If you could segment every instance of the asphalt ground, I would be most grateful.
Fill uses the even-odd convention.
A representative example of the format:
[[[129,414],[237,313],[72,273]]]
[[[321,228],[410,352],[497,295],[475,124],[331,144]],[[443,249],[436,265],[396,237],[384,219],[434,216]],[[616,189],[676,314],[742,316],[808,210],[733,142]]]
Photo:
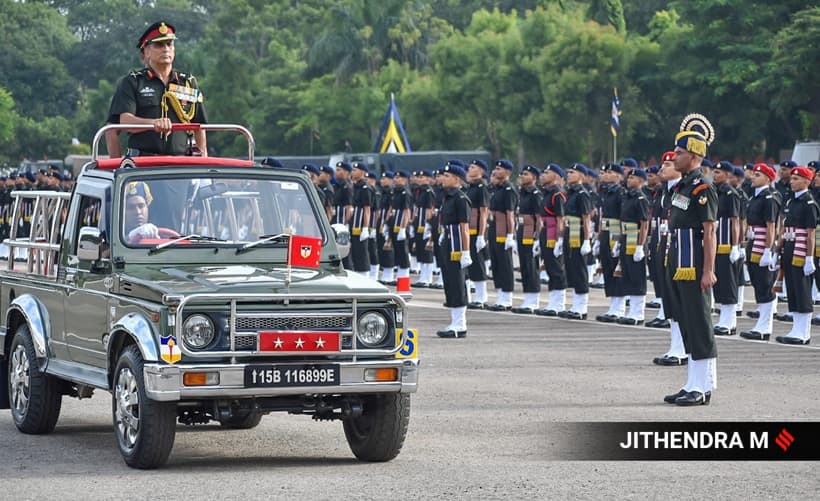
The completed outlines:
[[[820,353],[813,345],[799,347],[719,337],[718,386],[710,406],[683,408],[662,403],[662,396],[676,391],[686,380],[686,367],[658,367],[650,361],[667,350],[669,339],[667,330],[469,310],[467,339],[438,339],[434,332],[450,321],[441,290],[414,290],[409,322],[419,330],[421,367],[419,391],[412,398],[411,423],[403,451],[394,461],[378,464],[361,463],[351,456],[339,422],[315,422],[307,417],[276,414],[266,417],[255,430],[225,432],[213,425],[178,428],[175,447],[165,469],[143,472],[127,468],[118,454],[112,429],[110,394],[99,392],[89,400],[65,399],[56,432],[46,436],[25,436],[16,430],[7,411],[0,412],[0,499],[8,499],[320,499],[637,499],[678,497],[696,499],[813,499],[820,485],[814,462],[670,462],[565,461],[557,459],[570,422],[586,421],[820,421]],[[589,318],[607,309],[602,290],[592,289]],[[791,324],[775,322],[775,335],[787,332]],[[753,326],[753,319],[739,319],[739,330]],[[656,310],[647,310],[649,320]]]

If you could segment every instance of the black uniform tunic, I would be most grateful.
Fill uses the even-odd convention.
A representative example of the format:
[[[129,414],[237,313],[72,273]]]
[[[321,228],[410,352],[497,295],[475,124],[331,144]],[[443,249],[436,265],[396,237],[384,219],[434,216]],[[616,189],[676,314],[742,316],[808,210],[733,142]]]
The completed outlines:
[[[741,206],[741,200],[734,188],[727,182],[717,187],[717,223],[716,227],[717,239],[717,253],[715,265],[715,270],[717,281],[714,287],[714,299],[717,304],[736,304],[738,300],[738,270],[735,264],[730,262],[729,255],[732,245],[732,232],[735,231],[734,225],[729,218],[740,218]]]
[[[371,192],[372,199],[369,236],[371,237],[368,241],[369,264],[376,267],[379,263],[379,256],[378,251],[382,247],[378,245],[378,238],[381,228],[381,222],[379,219],[379,209],[381,205],[382,189],[378,186],[371,186],[368,182],[367,187]]]
[[[467,306],[468,300],[466,285],[466,270],[462,269],[460,261],[462,250],[467,248],[466,242],[462,242],[462,236],[459,224],[469,222],[470,206],[467,196],[458,188],[442,190],[444,195],[440,212],[441,218],[441,227],[444,236],[441,247],[446,257],[439,263],[442,269],[444,285],[445,299],[444,307],[454,308]]]
[[[784,211],[784,228],[781,267],[784,271],[784,277],[788,299],[789,311],[796,313],[813,313],[813,306],[811,284],[812,277],[804,275],[803,268],[809,245],[815,244],[807,241],[807,229],[816,228],[818,219],[818,206],[809,192],[805,191],[796,197],[794,193],[791,199],[787,200]]]
[[[649,221],[649,202],[642,190],[629,189],[626,193],[621,206],[620,219],[622,223],[622,234],[620,238],[620,262],[622,275],[621,280],[621,294],[626,295],[642,296],[646,294],[647,267],[645,258],[637,262],[633,261],[637,236],[627,229],[634,227],[639,230],[641,223]]]
[[[541,208],[543,203],[540,190],[534,185],[520,189],[517,232],[516,236],[523,293],[537,293],[541,291],[538,267],[538,259],[533,254],[533,243],[538,237],[537,230]]]
[[[490,225],[494,227],[495,238],[489,242],[492,273],[495,288],[504,292],[512,292],[514,285],[514,276],[512,256],[512,250],[505,249],[506,235],[515,233],[514,228],[508,228],[507,211],[515,211],[517,203],[517,193],[508,181],[507,181],[494,187],[489,206],[492,221]]]
[[[438,185],[434,185],[433,187],[434,201],[433,217],[430,224],[431,226],[433,249],[435,260],[439,268],[441,268],[441,264],[446,258],[441,245],[439,245],[439,240],[443,230],[441,227],[441,215],[440,211],[445,197],[445,190]]]
[[[541,242],[541,257],[549,279],[548,290],[564,290],[567,286],[566,274],[564,267],[564,257],[563,252],[559,257],[555,257],[554,250],[557,240],[563,236],[563,229],[558,227],[558,218],[565,217],[565,205],[567,197],[559,185],[552,185],[542,187],[543,201],[541,209],[542,227],[540,234]]]
[[[424,233],[425,226],[430,224],[434,213],[435,203],[435,195],[431,186],[427,185],[423,185],[419,187],[417,195],[415,198],[415,214],[413,223],[415,227],[414,247],[415,257],[419,263],[433,263],[433,240],[438,237],[431,232],[430,236],[425,238]]]
[[[605,295],[618,297],[625,295],[621,289],[620,277],[615,276],[614,272],[618,262],[618,258],[614,258],[611,253],[614,242],[618,241],[618,237],[620,233],[620,218],[622,203],[626,191],[620,184],[614,183],[602,186],[600,194],[601,198],[600,221],[598,237],[600,243],[598,260],[600,260],[605,287]]]
[[[411,201],[409,192],[407,186],[396,186],[391,196],[391,206],[393,213],[391,232],[391,236],[395,260],[395,265],[400,269],[406,269],[410,267],[408,247],[409,235],[409,228],[413,223],[404,219],[410,219],[409,212],[406,216],[405,209],[411,209]],[[405,236],[404,240],[399,241],[397,237],[401,227],[405,227]]]
[[[697,168],[682,178],[671,190],[671,204],[669,225],[670,233],[670,243],[667,255],[666,284],[664,291],[664,306],[667,317],[676,320],[680,325],[684,346],[694,361],[717,357],[711,314],[711,290],[701,290],[700,284],[703,271],[703,222],[716,220],[717,198],[715,189],[703,177],[701,170]]]
[[[771,222],[776,224],[779,212],[779,206],[769,187],[764,187],[750,200],[747,212],[747,221],[749,228],[753,231],[755,236],[748,241],[747,246],[748,269],[751,283],[754,290],[756,303],[761,304],[770,302],[775,300],[775,294],[772,289],[777,272],[769,270],[769,266],[760,266],[759,263],[766,246],[765,240],[767,223]]]
[[[480,209],[489,207],[489,202],[490,196],[487,184],[483,178],[471,183],[467,186],[466,194],[471,206],[469,225],[471,258],[473,262],[468,269],[468,278],[475,282],[487,280],[486,268],[484,262],[488,257],[488,247],[486,247],[479,252],[476,249],[476,241],[477,237],[485,228],[479,228],[480,218]],[[485,233],[485,243],[489,246],[488,236]]]
[[[394,219],[392,208],[392,204],[393,188],[383,189],[382,187],[379,201],[378,222],[376,227],[378,232],[377,242],[378,246],[378,264],[384,269],[393,268],[395,265],[395,255],[393,243],[390,237],[392,231]],[[387,226],[388,231],[386,237],[383,231],[383,226]]]
[[[352,185],[349,180],[346,179],[338,182],[334,188],[334,196],[333,200],[334,210],[333,223],[343,224],[348,225],[348,220],[347,222],[345,207],[352,205],[353,193]]]
[[[592,212],[592,204],[589,193],[580,183],[568,186],[567,193],[566,210],[564,237],[564,255],[566,259],[566,268],[567,285],[575,290],[579,294],[585,294],[589,292],[589,275],[586,257],[581,255],[580,250],[586,232],[581,217]]]
[[[351,249],[352,267],[354,271],[361,272],[365,272],[369,271],[370,260],[369,255],[369,241],[362,242],[360,238],[363,228],[368,227],[364,223],[364,217],[365,207],[373,207],[373,192],[367,184],[365,179],[361,179],[354,186],[354,190],[352,203],[353,207],[353,215],[350,221]]]
[[[186,113],[195,112],[190,122],[203,124],[207,123],[205,108],[196,80],[192,75],[172,69],[167,87],[152,70],[146,68],[130,73],[120,81],[111,102],[108,117],[108,122],[118,124],[121,113],[131,113],[138,117],[154,119],[162,117],[162,104],[163,96],[167,90],[178,96],[182,110]],[[182,155],[187,152],[187,132],[173,132],[168,139],[162,138],[158,132],[147,131],[129,135],[128,147],[137,150],[142,154],[159,154]],[[168,109],[167,116],[174,124],[183,122],[167,99]],[[185,100],[184,96],[189,96],[192,100]]]

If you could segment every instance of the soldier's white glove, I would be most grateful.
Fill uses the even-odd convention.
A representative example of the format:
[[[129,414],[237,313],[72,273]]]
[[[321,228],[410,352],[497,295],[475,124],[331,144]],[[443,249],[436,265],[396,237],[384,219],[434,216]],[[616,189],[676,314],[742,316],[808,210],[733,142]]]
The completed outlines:
[[[476,245],[476,250],[479,252],[487,246],[486,240],[484,236],[479,234],[476,238],[475,247]]]
[[[445,234],[444,232],[440,232],[438,236],[438,243],[440,246],[443,245]]]
[[[541,252],[540,246],[540,242],[537,238],[533,241],[532,248],[532,252],[533,256],[539,256]]]
[[[614,246],[611,251],[611,256],[614,258],[618,258],[620,254],[620,242],[616,242]]]
[[[746,248],[741,246],[739,249],[740,253],[740,259],[745,260],[746,260]]]
[[[415,236],[415,227],[411,225],[408,226],[409,236],[410,238],[414,238]]]
[[[585,239],[582,244],[580,250],[581,255],[585,256],[589,254],[592,250],[592,248],[588,239]]]
[[[432,234],[431,232],[431,228],[429,224],[425,224],[422,237],[424,240],[428,240],[431,238]]]
[[[243,225],[243,226],[239,228],[238,233],[239,240],[245,240],[247,237],[249,232],[249,228],[247,225]]]
[[[748,228],[746,232],[746,236],[747,240],[753,240],[754,238],[754,231],[752,228]]]
[[[809,276],[813,274],[815,271],[814,259],[810,256],[806,256],[805,262],[803,268],[803,272],[805,276]]]
[[[739,246],[735,245],[734,244],[731,248],[729,255],[729,259],[731,263],[735,263],[736,262],[740,259],[740,255]]]
[[[366,227],[362,227],[361,230],[360,237],[360,241],[366,241],[370,237],[369,233],[369,229]]]
[[[639,262],[644,259],[645,255],[644,247],[641,245],[637,245],[635,251],[633,255],[633,261],[635,262]]]
[[[563,252],[563,238],[561,237],[556,240],[555,246],[553,250],[553,254],[555,258],[557,258],[561,256]]]
[[[154,238],[159,238],[158,227],[151,223],[145,223],[135,228],[129,232],[128,237],[128,241],[136,241],[141,239]]]
[[[770,266],[773,262],[773,258],[772,254],[771,249],[767,248],[764,251],[758,264],[762,267],[766,267]]]
[[[516,249],[516,243],[515,239],[514,234],[507,234],[506,237],[505,246],[505,250]]]
[[[668,232],[668,224],[666,223],[661,223],[660,225],[659,223],[658,230],[660,235],[666,235]]]
[[[371,228],[370,230],[370,234],[369,238],[372,239],[376,239],[378,235],[375,228]]]
[[[405,228],[400,228],[400,229],[397,234],[396,239],[398,241],[405,241],[407,237]]]
[[[472,265],[472,260],[469,251],[463,251],[461,252],[460,263],[462,268],[465,269]]]
[[[771,271],[777,271],[780,267],[779,257],[778,253],[772,253],[772,260],[770,264],[768,265],[768,269]]]
[[[601,241],[596,238],[592,246],[591,251],[593,255],[594,256],[599,256],[600,252],[600,242]],[[582,249],[582,255],[586,255],[590,252],[588,250],[585,254]],[[583,245],[582,248],[583,250]]]
[[[387,238],[389,234],[389,229],[387,224],[383,224],[382,227],[381,232],[384,237]]]

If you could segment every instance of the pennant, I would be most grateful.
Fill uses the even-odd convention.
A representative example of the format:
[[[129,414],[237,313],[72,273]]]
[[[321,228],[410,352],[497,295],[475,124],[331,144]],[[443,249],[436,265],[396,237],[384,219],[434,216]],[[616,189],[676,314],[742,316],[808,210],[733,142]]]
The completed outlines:
[[[389,106],[382,123],[377,140],[374,146],[374,152],[383,153],[404,153],[412,151],[408,140],[395,103],[394,97],[391,93],[391,98]]]
[[[311,268],[318,268],[320,265],[322,242],[320,238],[293,235],[289,238],[288,259],[288,266]]]
[[[617,133],[619,128],[621,111],[617,88],[614,88],[614,96],[612,101],[611,118],[611,123],[610,127],[612,136],[617,138]]]

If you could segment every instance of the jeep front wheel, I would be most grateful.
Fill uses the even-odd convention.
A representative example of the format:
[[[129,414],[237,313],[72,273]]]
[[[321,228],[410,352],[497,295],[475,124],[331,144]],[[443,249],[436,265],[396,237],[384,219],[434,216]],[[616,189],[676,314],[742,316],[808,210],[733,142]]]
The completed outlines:
[[[410,394],[397,393],[399,394],[381,394],[366,396],[362,398],[363,408],[361,416],[344,420],[343,425],[346,438],[353,453],[359,460],[377,462],[390,460],[396,457],[401,450],[406,434],[409,422],[410,408]]]
[[[40,371],[37,365],[36,354],[28,325],[24,324],[17,329],[9,351],[8,368],[8,395],[14,423],[21,432],[28,434],[41,434],[50,433],[55,428],[61,409],[62,397],[59,380]]]
[[[149,469],[161,466],[166,462],[173,446],[175,436],[176,404],[172,402],[162,402],[151,400],[146,396],[143,372],[143,360],[140,352],[136,345],[130,345],[123,351],[118,360],[113,377],[113,389],[112,404],[114,429],[120,451],[127,465],[134,468]]]

